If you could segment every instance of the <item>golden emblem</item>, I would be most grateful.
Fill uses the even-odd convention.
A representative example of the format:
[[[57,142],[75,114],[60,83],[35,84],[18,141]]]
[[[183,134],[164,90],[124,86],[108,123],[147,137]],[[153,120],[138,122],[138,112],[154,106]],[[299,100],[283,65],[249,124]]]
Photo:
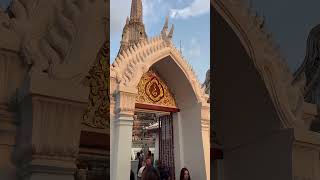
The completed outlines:
[[[161,100],[164,96],[164,91],[162,86],[159,82],[154,76],[149,82],[148,81],[145,88],[145,92],[148,97],[154,102],[157,102]]]
[[[168,107],[177,107],[175,101],[173,94],[170,92],[169,88],[166,84],[160,77],[157,73],[151,70],[150,70],[144,74],[141,79],[138,85],[138,95],[136,98],[136,103],[146,104],[153,105]]]

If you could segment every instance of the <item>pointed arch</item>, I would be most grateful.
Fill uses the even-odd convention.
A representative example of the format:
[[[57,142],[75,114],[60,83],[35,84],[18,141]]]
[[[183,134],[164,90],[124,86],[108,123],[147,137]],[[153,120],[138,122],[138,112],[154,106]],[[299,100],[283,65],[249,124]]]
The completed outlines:
[[[165,58],[170,57],[181,70],[185,76],[188,80],[194,92],[198,102],[206,103],[208,98],[205,94],[198,79],[197,78],[195,73],[187,62],[180,53],[178,49],[175,47],[171,41],[164,39],[160,36],[158,36],[146,41],[144,41],[137,44],[118,55],[115,61],[112,65],[110,69],[110,77],[115,79],[121,86],[128,87],[136,88],[143,74],[147,72],[152,65]]]

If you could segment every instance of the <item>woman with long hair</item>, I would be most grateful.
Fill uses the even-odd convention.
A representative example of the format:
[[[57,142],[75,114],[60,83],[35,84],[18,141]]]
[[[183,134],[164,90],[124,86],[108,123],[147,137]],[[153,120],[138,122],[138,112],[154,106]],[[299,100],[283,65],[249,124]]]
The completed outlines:
[[[180,180],[191,180],[190,174],[188,169],[186,168],[182,168],[180,172]]]

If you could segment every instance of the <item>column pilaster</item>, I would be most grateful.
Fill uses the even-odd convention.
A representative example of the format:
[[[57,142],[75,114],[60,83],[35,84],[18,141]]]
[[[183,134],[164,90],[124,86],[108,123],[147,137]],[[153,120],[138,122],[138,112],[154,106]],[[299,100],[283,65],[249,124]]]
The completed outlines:
[[[79,149],[80,132],[81,122],[86,105],[87,104],[68,100],[31,94],[22,99],[19,105],[19,111],[21,127],[19,133],[18,142],[15,155],[16,164],[19,168],[19,175],[21,179],[32,180],[40,180],[45,179],[50,180],[54,180],[58,179],[63,180],[73,180],[76,169],[75,161],[77,157]]]
[[[114,168],[112,174],[112,179],[116,180],[129,179],[130,177],[131,163],[131,157],[132,135],[133,120],[135,105],[135,100],[137,92],[136,88],[128,88],[120,87],[116,95],[115,114],[114,129],[115,127],[114,143],[115,147],[113,148]]]

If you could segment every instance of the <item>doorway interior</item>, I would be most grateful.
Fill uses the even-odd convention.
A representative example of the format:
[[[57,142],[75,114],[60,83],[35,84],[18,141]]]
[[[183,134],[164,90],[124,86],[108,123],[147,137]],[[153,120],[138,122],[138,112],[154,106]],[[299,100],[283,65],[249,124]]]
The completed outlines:
[[[138,171],[138,163],[137,154],[139,151],[143,158],[144,159],[148,157],[148,152],[151,151],[151,158],[155,167],[158,165],[157,161],[161,160],[163,166],[170,170],[171,177],[175,178],[174,145],[174,139],[173,120],[172,115],[179,110],[175,108],[169,108],[153,106],[148,107],[137,104],[136,106],[134,118],[132,133],[132,156],[131,167],[136,175]]]

